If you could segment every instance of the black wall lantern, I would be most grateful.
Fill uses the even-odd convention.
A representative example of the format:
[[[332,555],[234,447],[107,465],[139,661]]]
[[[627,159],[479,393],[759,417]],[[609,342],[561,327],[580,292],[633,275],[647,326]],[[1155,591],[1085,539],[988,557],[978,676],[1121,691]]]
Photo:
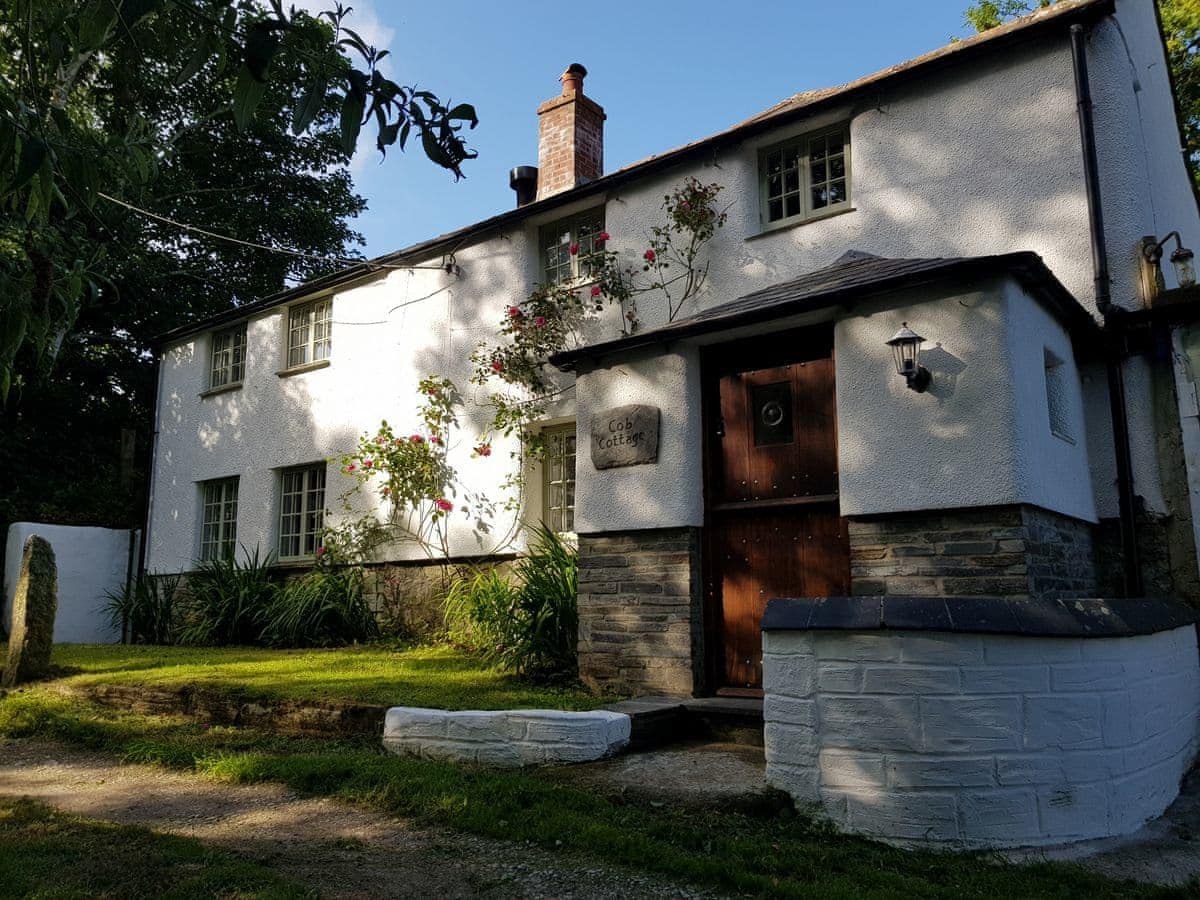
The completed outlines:
[[[914,391],[923,392],[928,388],[931,380],[931,373],[919,363],[921,346],[925,339],[910,329],[905,322],[897,333],[886,342],[892,349],[897,372],[906,379],[907,386]]]
[[[1159,241],[1153,236],[1143,237],[1140,243],[1142,262],[1141,270],[1143,299],[1147,305],[1152,305],[1165,288],[1160,262],[1165,244],[1174,237],[1176,247],[1169,257],[1175,272],[1177,284],[1181,288],[1187,288],[1196,284],[1196,275],[1193,252],[1182,245],[1181,238],[1178,231],[1172,231]]]

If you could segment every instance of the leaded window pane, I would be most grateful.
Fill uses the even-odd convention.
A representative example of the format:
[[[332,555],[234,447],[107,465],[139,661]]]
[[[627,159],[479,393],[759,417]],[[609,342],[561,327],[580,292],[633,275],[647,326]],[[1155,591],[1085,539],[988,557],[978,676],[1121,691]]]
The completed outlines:
[[[550,529],[557,532],[569,532],[574,530],[576,437],[575,425],[571,424],[548,429],[544,432],[545,448],[544,468],[545,478],[543,500],[543,520]]]
[[[236,548],[237,504],[238,481],[237,477],[207,482],[202,484],[202,514],[200,557],[203,561],[233,557]]]
[[[244,373],[246,338],[246,325],[242,324],[231,329],[214,333],[212,340],[212,349],[209,387],[214,388],[240,383],[244,378]]]
[[[542,275],[544,284],[552,284],[589,277],[592,273],[585,259],[596,250],[596,238],[604,229],[604,213],[603,206],[541,228],[541,243],[542,251]],[[569,251],[573,244],[578,245],[578,252],[574,256]]]
[[[332,303],[328,298],[292,308],[289,313],[287,366],[291,368],[330,358],[331,351],[332,314]]]
[[[319,547],[323,525],[325,482],[325,465],[318,465],[283,471],[281,478],[279,545],[279,557],[288,558],[311,555]]]

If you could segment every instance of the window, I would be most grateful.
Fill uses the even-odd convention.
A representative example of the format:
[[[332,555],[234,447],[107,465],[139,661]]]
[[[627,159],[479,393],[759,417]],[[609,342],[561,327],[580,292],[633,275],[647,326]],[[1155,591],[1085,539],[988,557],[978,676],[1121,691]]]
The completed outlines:
[[[328,298],[290,308],[288,314],[288,342],[287,369],[303,366],[329,358],[331,349],[331,300]]]
[[[201,483],[202,499],[202,519],[200,557],[202,561],[233,558],[236,548],[238,489],[238,477],[223,479]]]
[[[1052,434],[1064,440],[1074,444],[1074,438],[1071,427],[1070,404],[1067,369],[1062,359],[1048,348],[1044,348],[1044,368],[1049,427]]]
[[[602,206],[546,226],[540,230],[540,241],[543,283],[550,284],[587,278],[591,273],[583,259],[595,250],[595,237],[604,231],[604,211]],[[578,252],[572,256],[569,249],[573,245],[578,245]]]
[[[247,326],[243,323],[232,328],[214,333],[212,337],[212,347],[209,389],[213,389],[242,383],[244,376]]]
[[[576,426],[572,424],[544,429],[542,433],[545,444],[545,455],[543,461],[543,521],[552,530],[560,533],[574,531],[576,436]]]
[[[760,170],[763,220],[768,224],[801,221],[846,208],[849,204],[850,149],[847,128],[790,140],[761,151]]]
[[[293,558],[314,554],[319,544],[323,525],[326,470],[323,464],[284,470],[281,474],[280,524],[279,533],[279,558]]]

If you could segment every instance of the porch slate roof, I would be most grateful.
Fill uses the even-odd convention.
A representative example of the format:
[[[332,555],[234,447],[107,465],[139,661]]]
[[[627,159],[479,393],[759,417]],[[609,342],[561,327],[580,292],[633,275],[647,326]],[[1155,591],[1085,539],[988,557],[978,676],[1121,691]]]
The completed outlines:
[[[966,280],[1006,274],[1015,278],[1073,332],[1098,333],[1098,324],[1052,273],[1038,254],[1028,251],[986,256],[939,258],[885,258],[851,251],[830,265],[702,311],[690,317],[635,334],[551,355],[549,362],[563,371],[574,369],[578,362],[664,343],[757,324],[802,313],[838,306],[847,308],[866,299],[889,292],[953,278]]]

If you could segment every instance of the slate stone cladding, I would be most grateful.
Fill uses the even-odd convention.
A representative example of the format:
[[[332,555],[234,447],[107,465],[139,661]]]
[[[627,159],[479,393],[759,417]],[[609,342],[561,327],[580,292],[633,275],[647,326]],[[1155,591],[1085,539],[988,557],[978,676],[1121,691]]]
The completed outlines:
[[[581,679],[592,688],[618,689],[635,693],[693,694],[699,686],[703,661],[702,640],[700,550],[699,529],[686,527],[579,536],[578,600],[579,604],[579,666]]]
[[[1034,507],[1014,506],[935,511],[850,519],[851,589],[856,596],[992,596],[1042,598],[1096,597],[1097,586],[1091,524]]]

